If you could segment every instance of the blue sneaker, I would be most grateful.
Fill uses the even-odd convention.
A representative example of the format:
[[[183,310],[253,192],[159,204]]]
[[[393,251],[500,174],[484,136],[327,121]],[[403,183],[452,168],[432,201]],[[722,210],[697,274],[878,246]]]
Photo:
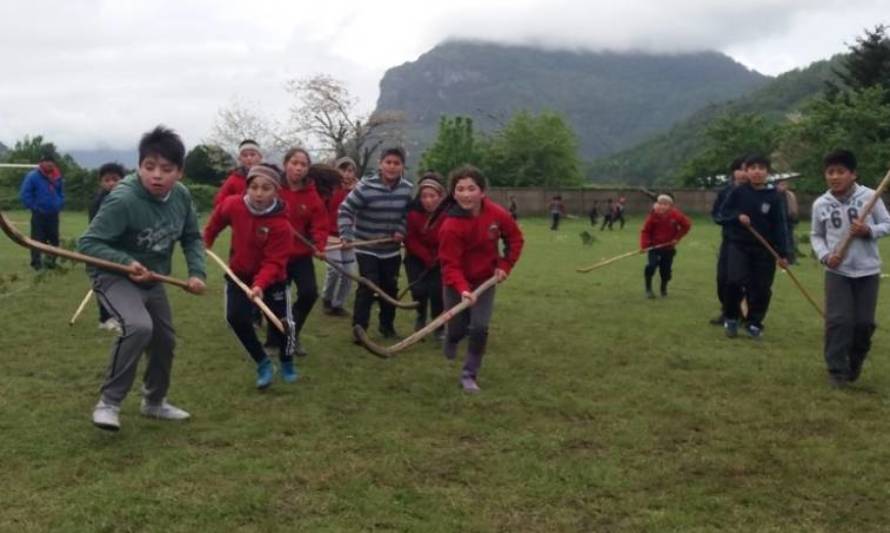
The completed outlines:
[[[271,385],[275,371],[272,361],[267,357],[257,364],[257,372],[256,387],[259,389],[263,389],[267,388]]]
[[[762,328],[757,326],[753,324],[748,324],[745,328],[747,333],[752,339],[756,340],[760,340],[762,336]]]
[[[738,320],[728,319],[724,323],[725,335],[729,338],[733,338],[737,337],[738,333]]]
[[[281,363],[281,372],[282,378],[285,383],[293,383],[297,381],[298,377],[298,372],[294,364],[293,360],[282,360]]]

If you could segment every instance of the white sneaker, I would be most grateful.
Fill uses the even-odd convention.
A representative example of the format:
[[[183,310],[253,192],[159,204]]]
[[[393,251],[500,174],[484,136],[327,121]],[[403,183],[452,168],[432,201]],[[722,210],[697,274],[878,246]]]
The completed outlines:
[[[141,404],[140,411],[143,416],[165,420],[185,420],[190,418],[190,414],[186,411],[168,403],[165,398],[160,404],[148,404],[144,398]]]
[[[122,334],[122,329],[120,323],[114,318],[110,318],[107,320],[99,324],[99,329],[103,330],[112,331],[118,334]]]
[[[120,428],[119,415],[120,407],[105,402],[101,398],[93,410],[92,419],[94,425],[101,429],[109,431],[118,431]]]

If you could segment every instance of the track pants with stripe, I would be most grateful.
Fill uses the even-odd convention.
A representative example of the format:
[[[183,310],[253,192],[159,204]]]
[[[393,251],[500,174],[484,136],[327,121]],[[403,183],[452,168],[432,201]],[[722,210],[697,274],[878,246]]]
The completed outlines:
[[[255,362],[260,362],[266,358],[267,354],[254,329],[254,314],[255,304],[249,300],[244,291],[227,277],[225,289],[226,305],[226,320],[245,349]],[[290,300],[286,285],[282,282],[271,286],[264,293],[264,302],[281,321],[285,326],[288,333],[283,334],[270,324],[268,336],[271,345],[278,348],[281,360],[289,360],[293,358],[294,338],[294,321],[291,312]]]

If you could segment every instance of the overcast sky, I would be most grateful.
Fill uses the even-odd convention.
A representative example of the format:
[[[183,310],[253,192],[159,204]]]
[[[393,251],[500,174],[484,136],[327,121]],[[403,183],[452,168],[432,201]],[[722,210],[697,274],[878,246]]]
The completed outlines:
[[[436,3],[414,1],[274,0],[223,1],[151,0],[4,1],[0,6],[0,141],[9,144],[25,135],[43,134],[64,150],[97,147],[127,148],[136,144],[139,134],[162,122],[180,131],[189,146],[208,136],[218,109],[236,99],[256,106],[263,114],[284,116],[288,105],[284,80],[325,72],[343,80],[368,110],[376,103],[379,80],[387,68],[411,61],[446,38],[471,38],[551,47],[669,52],[721,50],[755,71],[775,75],[843,51],[867,27],[890,21],[886,0],[750,0],[730,3],[713,0],[454,0]]]

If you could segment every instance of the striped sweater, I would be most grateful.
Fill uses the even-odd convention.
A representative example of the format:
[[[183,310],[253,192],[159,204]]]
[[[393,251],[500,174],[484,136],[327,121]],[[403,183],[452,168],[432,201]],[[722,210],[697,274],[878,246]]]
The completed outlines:
[[[337,223],[341,239],[345,241],[377,239],[391,237],[396,233],[406,235],[406,223],[407,205],[412,199],[413,184],[401,177],[393,187],[386,186],[379,174],[361,180],[341,204],[338,213]],[[383,258],[395,256],[400,253],[400,243],[387,243],[356,248],[356,253],[368,254]]]

